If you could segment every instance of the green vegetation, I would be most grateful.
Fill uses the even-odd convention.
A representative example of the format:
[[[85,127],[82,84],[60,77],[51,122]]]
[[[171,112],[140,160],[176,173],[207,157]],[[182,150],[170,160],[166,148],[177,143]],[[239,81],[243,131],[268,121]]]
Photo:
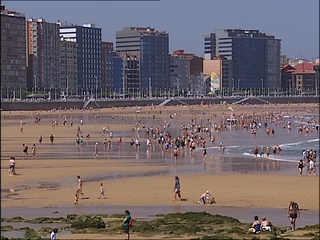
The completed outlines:
[[[281,240],[293,238],[296,239],[319,239],[319,224],[304,227],[292,232],[285,234],[289,228],[285,227],[280,228],[273,226],[271,232],[261,232],[258,234],[246,234],[250,224],[241,222],[237,219],[231,217],[218,215],[212,215],[206,212],[185,212],[187,213],[158,214],[156,219],[148,221],[140,221],[136,219],[134,227],[130,229],[132,233],[142,237],[151,238],[155,235],[164,235],[168,238],[174,237],[176,238],[189,236],[193,240],[222,239],[262,239]],[[87,234],[85,233],[98,234],[123,234],[123,228],[122,224],[123,214],[105,215],[107,214],[89,215],[82,215],[70,214],[65,218],[61,217],[57,218],[53,218],[41,217],[29,220],[24,219],[20,217],[10,218],[6,219],[2,218],[2,222],[23,222],[44,224],[57,223],[65,223],[71,225],[60,227],[58,231],[60,232],[68,230],[73,234],[78,233]],[[27,227],[18,229],[25,232],[24,239],[45,239],[40,236],[46,236],[52,231],[51,227],[45,226],[37,231]],[[1,231],[7,231],[14,230],[13,226],[1,226]],[[2,236],[1,240],[7,240]]]

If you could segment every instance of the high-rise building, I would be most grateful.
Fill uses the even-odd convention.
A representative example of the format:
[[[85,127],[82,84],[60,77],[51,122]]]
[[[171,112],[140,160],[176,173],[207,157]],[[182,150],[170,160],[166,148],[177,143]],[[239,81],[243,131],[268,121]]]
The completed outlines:
[[[188,89],[188,85],[190,77],[190,60],[191,60],[194,55],[192,54],[193,56],[189,56],[176,54],[177,51],[174,52],[170,54],[170,88],[172,89],[176,89],[180,95],[180,91],[184,91]],[[183,52],[183,49],[178,51]]]
[[[69,23],[58,23],[60,26],[60,37],[67,41],[76,42],[77,66],[77,87],[81,94],[84,93],[93,97],[97,97],[100,95],[102,86],[102,50],[101,52],[102,44],[102,33],[101,28],[97,28],[94,24],[85,24],[81,26]]]
[[[213,60],[216,55],[215,51],[216,47],[216,37],[215,33],[211,33],[209,34],[204,36],[204,56],[205,60]]]
[[[106,91],[110,94],[111,91],[115,91],[120,89],[120,92],[124,93],[123,80],[123,59],[115,50],[113,53],[113,88],[107,89]],[[107,95],[108,97],[108,94]]]
[[[55,23],[50,23],[41,18],[39,19],[29,19],[27,23],[28,64],[28,88],[38,92],[40,88],[43,92],[54,88],[58,88],[60,80],[60,48],[59,25]]]
[[[203,58],[195,56],[194,54],[186,53],[182,50],[173,51],[170,55],[170,88],[176,89],[179,93],[184,95],[189,92],[190,94],[190,90],[193,89],[203,88]],[[198,92],[197,90],[193,92]]]
[[[1,97],[14,97],[15,93],[15,87],[17,92],[18,88],[26,89],[27,84],[26,59],[26,29],[25,18],[24,14],[9,10],[5,9],[5,6],[1,6]],[[16,98],[20,97],[17,93]]]
[[[230,74],[229,85],[232,85],[231,81],[237,81],[240,89],[253,88],[276,88],[280,87],[280,52],[281,40],[277,39],[273,36],[262,33],[257,30],[226,29],[224,30],[218,30],[213,33],[205,36],[205,53],[206,59],[213,59],[216,57],[223,57],[228,60],[231,60],[232,70],[232,74]]]
[[[103,92],[106,92],[108,88],[109,89],[113,89],[114,88],[113,83],[113,43],[111,42],[102,42],[102,49],[101,47],[102,56],[101,61],[102,59],[102,78],[101,87]]]
[[[140,90],[151,87],[153,92],[161,91],[161,89],[165,89],[170,87],[169,52],[169,35],[164,31],[159,31],[149,27],[145,28],[137,27],[126,27],[122,30],[116,32],[116,51],[119,53],[123,52],[125,53],[129,53],[136,57],[140,65],[140,73],[139,86]]]
[[[76,42],[68,41],[67,41],[62,38],[61,37],[60,48],[61,53],[60,58],[60,81],[58,87],[60,89],[64,92],[66,96],[75,95],[81,95],[81,94],[77,86],[77,57]]]

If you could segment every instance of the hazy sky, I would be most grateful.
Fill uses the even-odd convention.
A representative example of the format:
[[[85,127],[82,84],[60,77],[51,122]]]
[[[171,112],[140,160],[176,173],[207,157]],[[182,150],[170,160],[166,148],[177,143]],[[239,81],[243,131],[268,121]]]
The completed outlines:
[[[115,42],[115,32],[127,26],[152,27],[158,30],[164,30],[169,33],[170,45],[170,51],[182,49],[200,56],[204,55],[204,41],[203,36],[218,29],[235,28],[259,30],[282,40],[281,45],[281,53],[291,58],[305,58],[309,60],[313,60],[319,57],[319,0],[184,0],[132,1],[117,0],[112,1],[104,0],[100,1],[2,1],[0,5],[5,5],[7,9],[24,13],[27,19],[32,18],[42,18],[49,22],[68,22],[80,25],[87,23],[93,23],[102,28],[102,40]]]

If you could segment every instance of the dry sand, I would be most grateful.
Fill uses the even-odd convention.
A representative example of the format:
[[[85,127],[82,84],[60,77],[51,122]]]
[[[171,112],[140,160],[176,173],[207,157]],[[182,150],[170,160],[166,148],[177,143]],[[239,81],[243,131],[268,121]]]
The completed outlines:
[[[174,183],[174,177],[170,175],[143,177],[134,177],[104,181],[104,186],[106,193],[107,199],[98,199],[100,181],[84,182],[83,192],[90,199],[80,199],[80,204],[100,204],[135,205],[139,206],[148,205],[194,205],[202,193],[207,190],[211,191],[217,201],[216,206],[285,208],[291,200],[297,201],[302,209],[319,210],[319,177],[299,177],[297,172],[297,176],[278,174],[232,174],[210,175],[196,175],[190,174],[180,175],[182,190],[182,196],[186,201],[172,201],[173,195],[172,190]],[[145,171],[156,170],[163,170],[167,166],[149,166],[121,165],[115,159],[103,160],[97,159],[81,160],[76,163],[71,159],[56,161],[56,159],[41,159],[41,152],[37,158],[21,159],[22,151],[21,144],[27,141],[37,142],[38,137],[41,133],[44,138],[44,144],[48,144],[49,136],[51,132],[60,137],[54,142],[74,141],[75,127],[58,127],[53,130],[50,124],[43,124],[37,125],[33,122],[33,118],[28,118],[30,112],[3,112],[2,115],[5,119],[2,124],[9,124],[2,127],[1,150],[1,189],[11,189],[9,199],[2,193],[2,208],[11,207],[46,207],[72,204],[76,186],[76,175],[89,176],[94,173],[102,174],[104,172],[136,172],[142,175]],[[190,109],[215,112],[218,116],[231,114],[226,106],[196,106],[180,107],[158,107],[101,109],[100,114],[118,115],[133,116],[138,113],[140,117],[155,114],[157,118],[168,118],[168,114],[181,111],[189,118],[194,117]],[[318,111],[318,104],[282,104],[284,105],[254,106],[234,106],[235,114],[245,112],[249,113],[266,111],[280,111],[292,113],[311,111]],[[40,111],[41,115],[44,119],[58,116],[62,114],[96,114],[96,111],[74,111]],[[8,158],[3,158],[4,153],[17,156],[17,176],[12,176],[7,175]],[[37,183],[46,181],[64,184],[51,190],[44,188],[38,188]],[[118,124],[111,122],[113,130],[131,130],[132,123]],[[19,119],[11,119],[20,115],[24,115],[27,122],[22,135],[19,130]],[[89,124],[85,127],[90,131],[102,129],[98,124]],[[30,189],[18,190],[17,186],[29,185]],[[207,161],[218,161],[213,158]],[[29,143],[29,151],[31,154],[31,147]],[[94,136],[91,141],[95,141]]]

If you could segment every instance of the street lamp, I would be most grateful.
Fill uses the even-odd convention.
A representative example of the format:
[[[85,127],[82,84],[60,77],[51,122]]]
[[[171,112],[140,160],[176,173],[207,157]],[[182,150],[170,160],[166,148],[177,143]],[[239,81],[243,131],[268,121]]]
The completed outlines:
[[[68,96],[68,90],[69,86],[68,81],[68,76],[66,76],[66,96]]]
[[[238,79],[238,91],[240,88],[240,79]]]
[[[234,83],[234,79],[232,77],[232,89],[234,92],[234,86],[235,88]]]
[[[318,86],[317,79],[315,79],[315,89],[316,93],[315,91],[315,96],[317,96]]]
[[[14,86],[13,95],[13,99],[15,102],[16,95],[15,88]]]
[[[97,88],[98,90],[97,81],[97,76],[95,76],[95,83],[96,87],[95,92],[95,99],[97,99]]]
[[[287,79],[289,80],[289,95],[291,95],[291,79]]]
[[[149,78],[149,98],[153,97],[152,96],[152,91],[151,78]]]
[[[7,94],[6,98],[9,99],[9,87],[7,87]]]
[[[3,98],[2,88],[1,86],[1,102]]]
[[[37,84],[36,79],[36,75],[34,75],[34,83],[35,91],[36,93]]]
[[[179,90],[180,86],[180,81],[179,83],[180,78],[176,78],[177,84],[178,97],[179,97],[180,89]]]

